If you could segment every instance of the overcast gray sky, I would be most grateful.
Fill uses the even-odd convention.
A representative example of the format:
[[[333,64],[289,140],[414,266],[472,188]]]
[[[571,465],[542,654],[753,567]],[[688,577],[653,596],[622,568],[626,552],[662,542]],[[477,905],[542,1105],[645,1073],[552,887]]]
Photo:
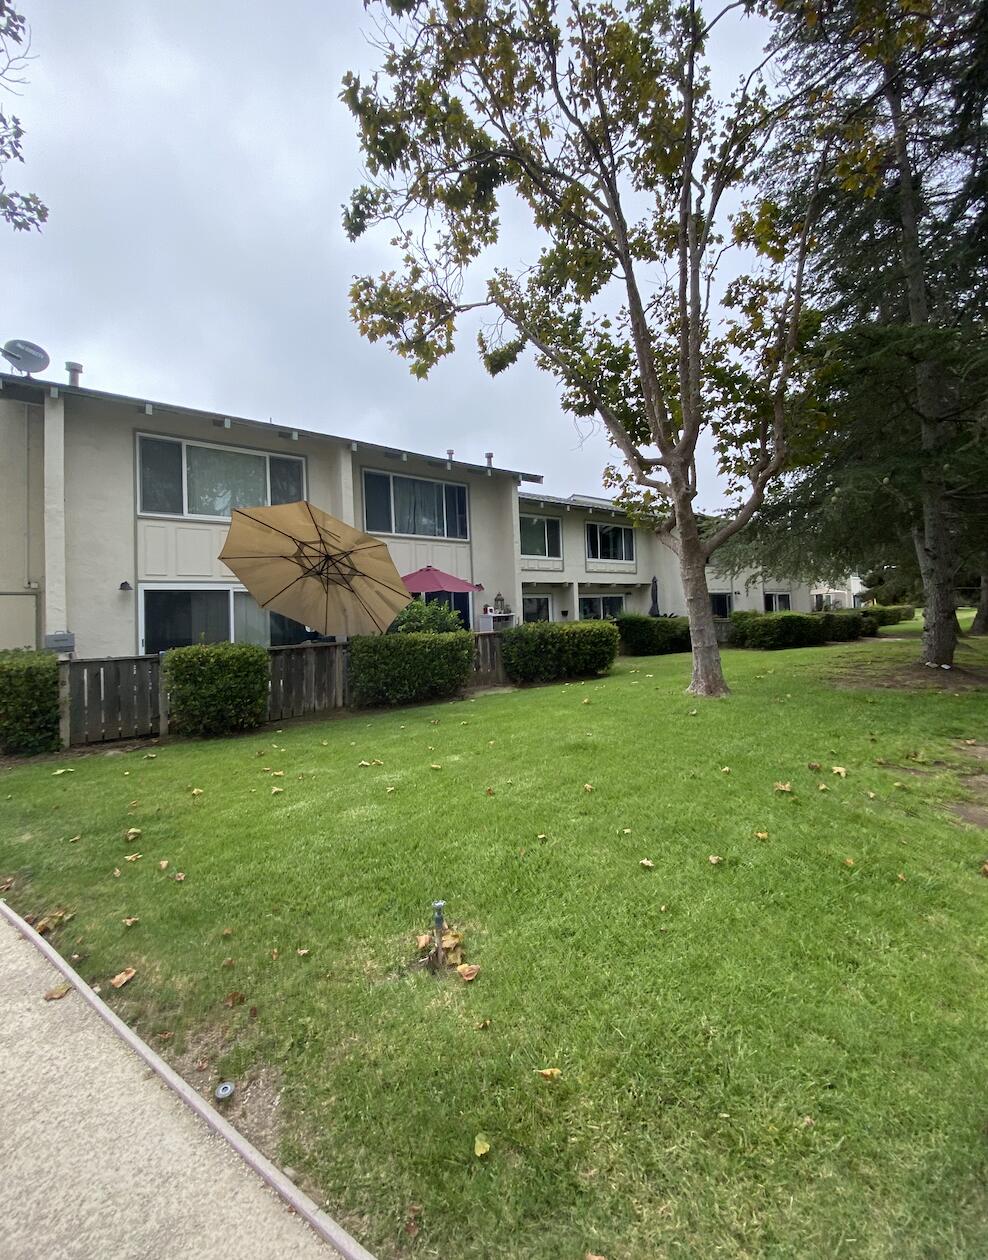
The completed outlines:
[[[490,449],[499,465],[544,474],[547,493],[599,492],[601,470],[614,456],[601,432],[582,437],[559,405],[555,384],[527,362],[492,380],[481,368],[469,333],[458,351],[421,383],[383,345],[363,342],[347,316],[347,291],[352,275],[388,265],[386,233],[351,246],[340,227],[340,207],[362,175],[353,124],[337,95],[346,69],[371,69],[375,60],[361,33],[368,21],[359,0],[89,0],[22,0],[36,55],[20,100],[7,102],[26,126],[25,165],[9,175],[13,188],[37,192],[50,207],[50,221],[39,235],[0,230],[0,341],[23,336],[47,348],[57,378],[67,358],[84,363],[83,385],[435,452],[453,448],[459,458],[481,462]],[[730,80],[760,43],[758,29],[738,26],[724,46],[718,70]],[[708,459],[704,507],[721,503]]]

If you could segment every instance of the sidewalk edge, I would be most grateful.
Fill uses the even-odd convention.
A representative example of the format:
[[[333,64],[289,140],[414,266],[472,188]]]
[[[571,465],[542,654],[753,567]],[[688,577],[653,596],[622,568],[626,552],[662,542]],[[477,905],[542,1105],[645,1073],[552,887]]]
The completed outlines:
[[[49,943],[48,943],[0,897],[0,915],[45,957],[124,1043],[141,1058],[170,1089],[218,1136],[225,1141],[256,1174],[325,1241],[331,1245],[345,1260],[375,1260],[374,1256],[306,1195],[203,1098],[115,1014]]]

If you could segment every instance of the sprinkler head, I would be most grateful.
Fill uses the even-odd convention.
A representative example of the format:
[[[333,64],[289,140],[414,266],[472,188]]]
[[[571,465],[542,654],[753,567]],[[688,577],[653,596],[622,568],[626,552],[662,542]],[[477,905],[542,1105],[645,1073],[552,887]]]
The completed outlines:
[[[222,1081],[216,1088],[214,1095],[217,1102],[224,1102],[230,1099],[233,1095],[235,1091],[235,1083],[231,1081]]]

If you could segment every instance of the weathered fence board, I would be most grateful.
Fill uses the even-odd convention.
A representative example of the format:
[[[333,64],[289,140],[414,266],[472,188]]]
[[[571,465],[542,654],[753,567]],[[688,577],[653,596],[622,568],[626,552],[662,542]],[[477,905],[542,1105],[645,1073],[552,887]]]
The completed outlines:
[[[148,736],[163,736],[168,733],[169,701],[161,669],[160,656],[145,656],[61,661],[59,668],[60,732],[63,746],[92,744]],[[349,648],[342,643],[318,643],[269,649],[270,671],[268,718],[272,722],[346,708],[350,702]],[[507,683],[497,633],[482,633],[474,636],[474,686],[493,686]]]

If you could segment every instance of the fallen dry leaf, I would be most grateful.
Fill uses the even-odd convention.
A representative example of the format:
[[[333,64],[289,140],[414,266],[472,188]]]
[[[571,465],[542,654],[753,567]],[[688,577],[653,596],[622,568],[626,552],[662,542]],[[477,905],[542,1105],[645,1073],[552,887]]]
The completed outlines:
[[[193,788],[190,794],[194,797],[198,797],[203,795],[203,789],[199,788]]]
[[[847,770],[843,766],[832,766],[832,773],[842,778],[846,778],[847,774]]]
[[[492,786],[488,786],[485,790],[487,796],[491,797],[495,795],[495,790]]]
[[[807,768],[813,771],[817,771],[821,770],[821,763],[813,761],[807,763]]]
[[[639,863],[640,867],[649,870],[654,868],[654,862],[647,858],[642,858]]]
[[[430,767],[434,770],[442,770],[442,765],[437,763],[432,763]]]
[[[195,1062],[194,1066],[196,1071],[201,1072],[206,1071],[210,1065],[210,1061],[207,1059],[200,1059]]]
[[[58,776],[62,775],[66,773],[75,773],[74,768],[68,767],[66,768],[62,768],[52,772],[53,776]]]
[[[122,921],[125,926],[129,928],[131,927],[140,921],[139,916],[130,916],[124,918]]]
[[[876,793],[872,791],[868,791],[867,794],[868,799],[876,799]]]
[[[373,759],[371,763],[372,766],[383,766],[384,764],[383,760],[377,759]]]
[[[629,827],[627,827],[622,829],[622,834],[632,834],[632,829]]]
[[[829,785],[822,783],[818,783],[818,791],[830,791]]]
[[[487,1155],[491,1148],[490,1142],[486,1134],[482,1133],[478,1133],[475,1137],[474,1147],[475,1157],[481,1158]]]
[[[721,773],[726,774],[731,774],[731,768],[726,766],[721,768]]]
[[[370,767],[371,764],[370,761],[362,760],[358,762],[358,767]]]
[[[485,1030],[491,1027],[491,1021],[489,1018],[483,1020],[479,1022],[474,1026],[476,1030]]]
[[[279,956],[279,951],[276,947],[270,951],[270,955],[272,959],[276,961]]]
[[[69,843],[74,843],[78,842],[81,838],[81,833],[67,839]]]
[[[906,875],[901,872],[897,876],[898,882],[906,882]]]
[[[303,957],[307,956],[310,951],[308,948],[297,948],[296,952],[298,956]]]
[[[756,839],[763,840],[767,840],[769,837],[769,833],[766,831],[756,831],[754,834]]]
[[[125,860],[129,862],[133,862],[141,859],[143,855],[140,853],[134,853],[125,856]]]
[[[131,827],[126,833],[125,837],[128,841],[132,842],[139,838],[142,834],[142,829]]]
[[[424,932],[423,934],[417,935],[416,940],[417,947],[420,951],[426,949],[430,948],[433,942],[433,936]]]
[[[115,867],[113,871],[113,876],[118,879],[121,875],[121,871],[119,867]]]
[[[272,771],[272,777],[284,777],[284,771],[282,770]]]
[[[555,1081],[559,1079],[561,1075],[561,1070],[557,1067],[548,1067],[550,1068],[537,1069],[536,1072],[542,1079],[549,1081]]]
[[[231,1008],[245,1003],[245,995],[239,991],[230,991],[223,1000],[224,1005]]]
[[[169,862],[167,859],[164,859],[159,861],[158,865],[160,870],[164,871],[168,868]]]
[[[53,1001],[63,999],[71,990],[72,986],[68,983],[62,983],[45,992],[44,997],[44,1001]]]
[[[157,753],[150,752],[145,754],[143,759],[156,759]]]
[[[583,790],[589,793],[593,791],[593,785],[589,783],[585,783],[583,786]]]
[[[386,788],[386,793],[389,794],[396,792],[396,787],[393,785]]]
[[[0,892],[4,892],[8,891],[13,887],[15,880],[13,876],[9,876],[0,881]]]
[[[589,704],[590,702],[590,697],[586,697],[582,699],[581,703],[584,704]]]
[[[174,1038],[174,1031],[162,1031],[157,1034],[158,1039],[162,1041],[168,1041]]]
[[[133,967],[127,967],[111,979],[111,986],[118,989],[125,985],[135,976],[136,972]]]
[[[233,932],[231,928],[227,927],[222,930],[221,935],[224,937],[232,936]]]
[[[980,870],[980,874],[985,877],[988,877],[988,860],[982,866]]]
[[[185,872],[180,871],[175,873],[174,880],[177,882],[184,882],[186,878]]]
[[[546,833],[538,833],[536,838],[540,841],[544,841],[548,838]]]
[[[723,857],[716,855],[710,855],[708,858],[708,862],[713,865],[721,864],[723,861]]]
[[[853,858],[848,857],[844,859],[843,864],[849,868],[854,867],[855,863]]]
[[[283,788],[275,786],[276,787],[272,787],[271,792],[272,795],[278,794],[282,794],[285,790]]]
[[[791,793],[791,782],[780,782],[778,781],[774,783],[774,790],[778,792],[787,793]]]
[[[475,964],[464,964],[459,965],[456,969],[458,974],[464,982],[472,982],[480,972],[480,966]]]
[[[591,1253],[587,1252],[585,1256],[585,1260],[607,1260],[607,1258],[601,1255],[595,1253]]]

